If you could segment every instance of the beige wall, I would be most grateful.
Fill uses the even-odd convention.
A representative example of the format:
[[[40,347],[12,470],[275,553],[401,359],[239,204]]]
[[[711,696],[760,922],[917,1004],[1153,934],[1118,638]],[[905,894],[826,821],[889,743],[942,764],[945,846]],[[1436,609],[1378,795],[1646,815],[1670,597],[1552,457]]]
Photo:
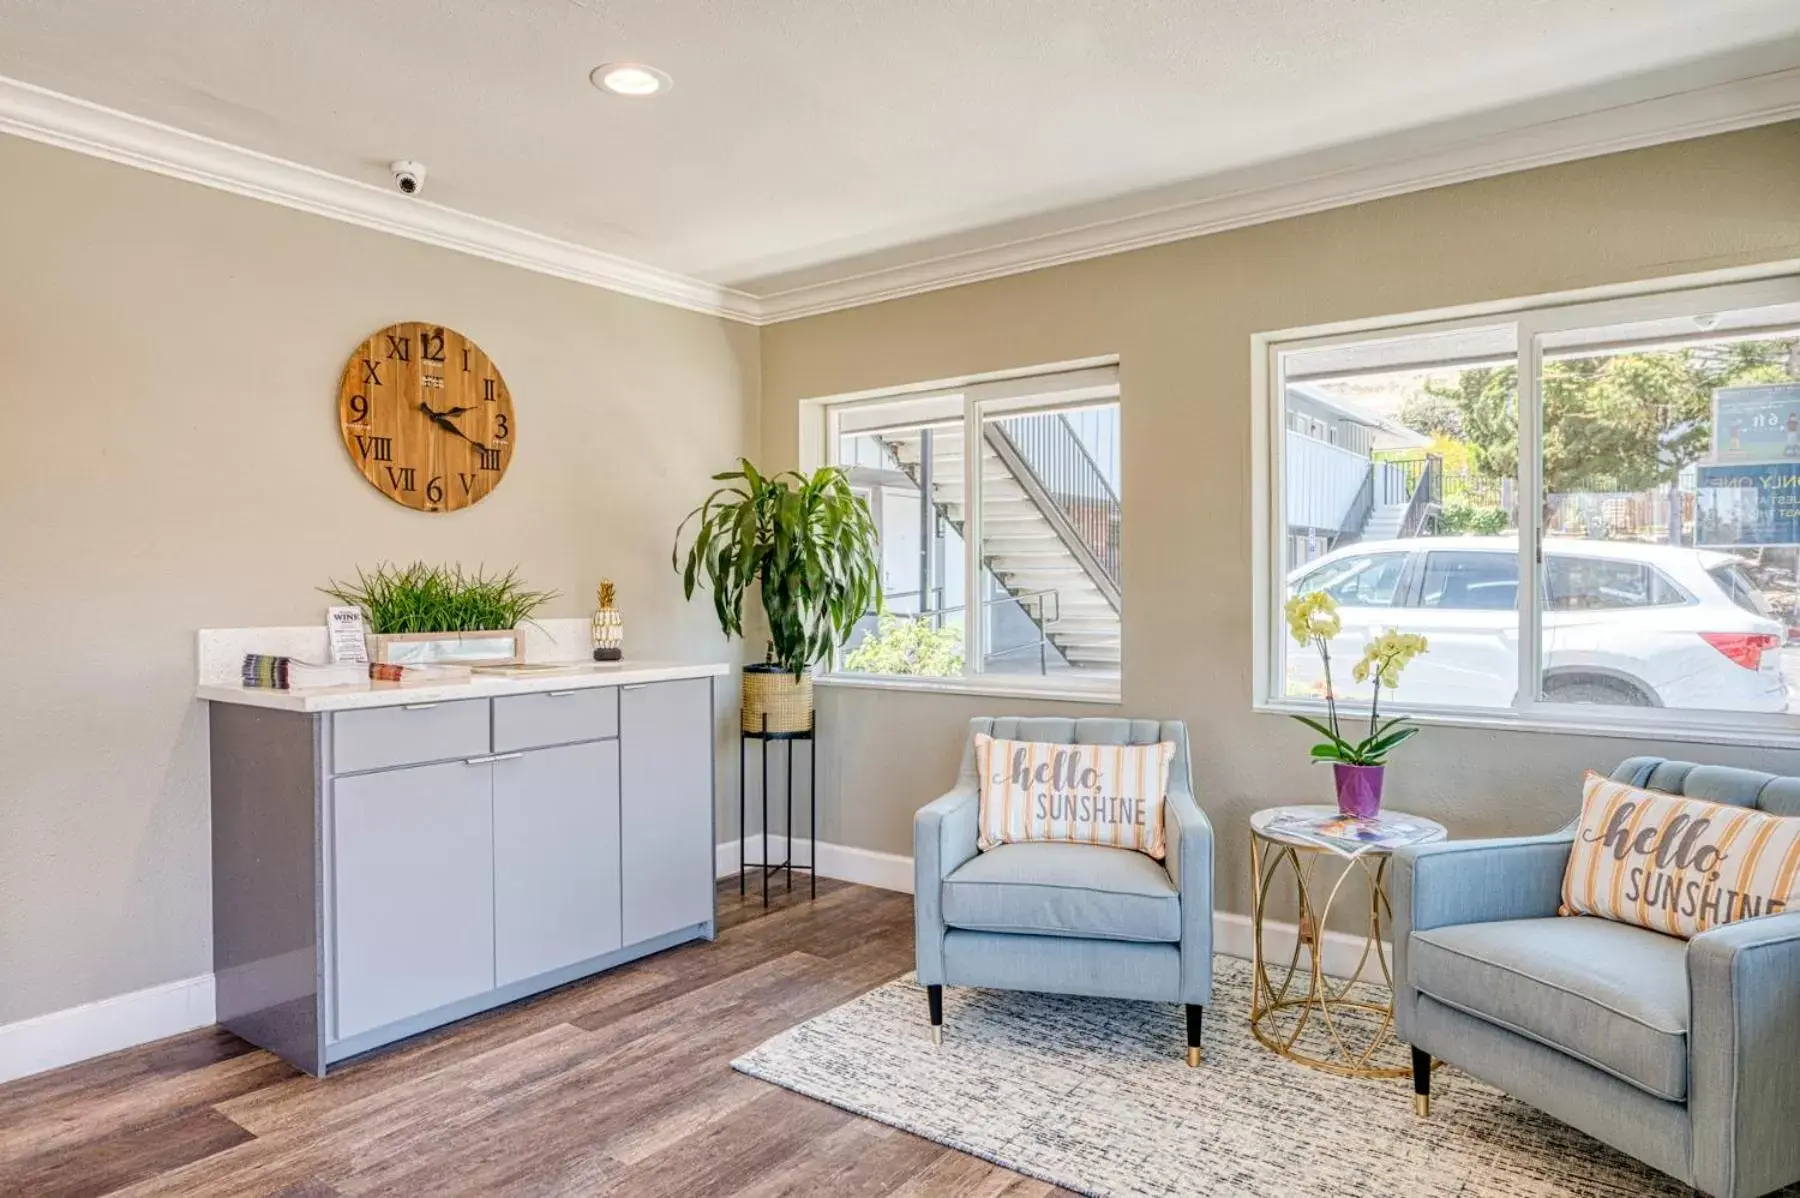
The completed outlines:
[[[705,605],[686,606],[666,561],[678,518],[755,435],[759,367],[757,330],[536,275],[3,136],[0,143],[0,668],[0,1024],[211,969],[206,712],[191,696],[195,628],[318,621],[324,600],[313,588],[362,564],[415,557],[520,569],[529,582],[564,592],[547,615],[583,615],[602,572],[618,580],[633,656],[733,660]],[[493,497],[448,517],[414,513],[385,500],[350,467],[334,423],[338,374],[351,348],[372,330],[403,318],[445,322],[475,338],[504,370],[518,409],[518,456]]]
[[[821,692],[821,837],[829,841],[908,854],[912,813],[952,780],[968,716],[1006,711],[1156,715],[1189,722],[1201,799],[1219,834],[1219,909],[1247,911],[1247,814],[1283,801],[1328,801],[1328,778],[1304,764],[1311,735],[1281,716],[1252,714],[1250,336],[1256,332],[1800,257],[1800,122],[1446,188],[774,326],[763,333],[763,460],[772,468],[795,462],[798,399],[1110,353],[1121,355],[1125,486],[1123,707],[1112,708],[841,688]],[[1579,772],[1647,751],[1800,772],[1800,755],[1571,736],[1434,728],[1407,746],[1389,773],[1392,804],[1443,819],[1458,836],[1545,831],[1575,809]]]
[[[757,330],[542,277],[0,136],[0,445],[0,669],[0,1023],[207,971],[210,959],[205,717],[191,695],[194,628],[316,621],[319,583],[376,560],[421,557],[509,567],[565,594],[547,614],[579,615],[602,571],[619,580],[634,655],[734,659],[704,605],[684,606],[665,562],[670,531],[721,463],[758,444],[766,466],[794,462],[798,398],[1107,353],[1122,355],[1127,470],[1125,688],[1123,711],[1181,716],[1192,729],[1203,800],[1221,832],[1220,908],[1245,908],[1244,818],[1256,805],[1324,794],[1325,780],[1301,764],[1308,736],[1281,718],[1250,713],[1249,337],[1251,332],[1800,256],[1800,125],[1791,124],[1446,189]],[[491,500],[453,517],[419,515],[385,501],[350,468],[334,429],[333,396],[344,355],[370,330],[399,319],[440,320],[475,337],[506,371],[521,421],[518,460]],[[904,854],[913,811],[950,780],[968,716],[998,710],[1080,712],[1074,705],[828,688],[821,697],[821,838]],[[1395,803],[1445,818],[1459,834],[1537,830],[1563,818],[1577,772],[1648,747],[1618,740],[1434,729],[1409,748],[1390,781]],[[1670,745],[1668,751],[1800,771],[1800,755]],[[721,837],[735,836],[735,752],[721,758]]]

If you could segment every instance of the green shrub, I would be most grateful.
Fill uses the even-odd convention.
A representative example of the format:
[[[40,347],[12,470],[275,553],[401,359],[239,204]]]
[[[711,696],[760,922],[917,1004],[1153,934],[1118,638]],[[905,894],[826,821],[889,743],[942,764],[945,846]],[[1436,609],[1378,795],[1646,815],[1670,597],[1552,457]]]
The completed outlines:
[[[1477,535],[1497,535],[1506,531],[1509,523],[1507,514],[1503,509],[1470,505],[1465,503],[1452,502],[1444,505],[1438,518],[1437,530],[1440,535],[1472,534]]]
[[[929,620],[882,613],[876,631],[845,657],[843,665],[846,670],[875,674],[947,677],[962,675],[964,665],[963,634],[961,627],[946,626],[934,628]]]
[[[528,620],[545,603],[557,596],[555,591],[528,591],[518,582],[515,569],[500,575],[487,575],[481,568],[466,574],[462,567],[416,562],[406,566],[380,564],[367,574],[359,567],[355,583],[332,582],[319,590],[343,603],[362,609],[370,632],[377,634],[509,630]]]

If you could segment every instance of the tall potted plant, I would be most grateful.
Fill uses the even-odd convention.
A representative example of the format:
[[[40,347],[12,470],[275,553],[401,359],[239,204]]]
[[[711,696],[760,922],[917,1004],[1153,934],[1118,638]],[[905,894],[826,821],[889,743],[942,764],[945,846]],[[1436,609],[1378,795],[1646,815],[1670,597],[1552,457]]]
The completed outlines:
[[[1357,818],[1370,818],[1379,813],[1387,754],[1421,730],[1402,715],[1382,721],[1378,712],[1382,687],[1397,688],[1402,670],[1415,657],[1429,650],[1426,637],[1390,628],[1367,643],[1362,657],[1351,670],[1356,683],[1372,682],[1373,690],[1367,734],[1353,741],[1346,733],[1348,718],[1341,720],[1331,673],[1330,641],[1342,630],[1336,601],[1326,592],[1317,591],[1295,596],[1285,606],[1290,633],[1299,645],[1315,645],[1323,661],[1327,723],[1297,714],[1294,718],[1328,739],[1310,750],[1313,761],[1332,763],[1340,813]]]
[[[742,636],[744,594],[754,583],[768,621],[769,637],[764,663],[744,667],[742,726],[748,732],[797,732],[811,729],[814,709],[809,667],[830,659],[865,614],[880,607],[880,543],[866,501],[854,494],[842,469],[825,467],[808,476],[792,471],[766,476],[743,458],[736,469],[713,476],[723,484],[685,518],[677,530],[672,558],[688,599],[701,584],[709,587],[722,630],[729,636]],[[694,537],[683,554],[683,538],[691,523]]]

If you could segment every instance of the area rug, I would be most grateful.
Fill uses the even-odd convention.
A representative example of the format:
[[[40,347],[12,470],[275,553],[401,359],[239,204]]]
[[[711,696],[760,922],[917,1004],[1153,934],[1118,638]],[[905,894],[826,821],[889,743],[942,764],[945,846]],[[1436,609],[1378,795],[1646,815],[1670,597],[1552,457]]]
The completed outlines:
[[[1444,1068],[1434,1078],[1431,1118],[1414,1118],[1409,1080],[1345,1080],[1278,1058],[1251,1037],[1247,1025],[1250,972],[1247,962],[1220,956],[1205,1031],[1205,1065],[1189,1070],[1182,1059],[1183,1025],[1180,1007],[947,987],[944,1045],[935,1052],[929,1041],[924,990],[909,976],[881,987],[767,1041],[732,1064],[745,1073],[1079,1193],[1092,1195],[1283,1196],[1578,1198],[1686,1198],[1690,1190],[1463,1074]]]

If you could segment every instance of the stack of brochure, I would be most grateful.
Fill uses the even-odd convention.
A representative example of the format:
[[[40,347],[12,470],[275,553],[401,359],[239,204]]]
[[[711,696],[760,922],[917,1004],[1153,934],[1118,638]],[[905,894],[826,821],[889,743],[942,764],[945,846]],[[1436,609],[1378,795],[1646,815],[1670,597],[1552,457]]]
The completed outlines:
[[[285,690],[350,685],[368,682],[368,664],[358,662],[320,663],[282,655],[245,654],[242,671],[242,684],[248,688]]]

